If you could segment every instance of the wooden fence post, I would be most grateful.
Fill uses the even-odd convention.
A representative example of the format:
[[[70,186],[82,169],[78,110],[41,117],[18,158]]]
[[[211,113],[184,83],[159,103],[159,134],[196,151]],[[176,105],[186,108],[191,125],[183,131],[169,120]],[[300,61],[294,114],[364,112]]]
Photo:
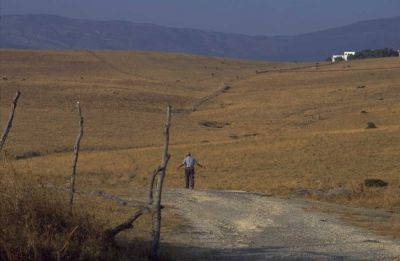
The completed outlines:
[[[80,130],[78,134],[74,148],[74,158],[72,166],[72,171],[70,181],[69,201],[70,207],[71,212],[72,208],[75,190],[75,185],[76,171],[79,154],[80,146],[80,142],[82,138],[83,135],[84,119],[82,115],[82,112],[79,101],[77,103],[77,107],[80,119],[79,123],[80,127]]]
[[[167,110],[167,117],[164,130],[164,140],[165,138],[161,164],[152,174],[148,195],[148,201],[146,205],[140,208],[124,222],[112,228],[105,231],[105,237],[108,239],[113,239],[116,235],[125,230],[129,229],[133,227],[133,223],[141,216],[150,212],[153,213],[153,238],[151,251],[150,256],[153,260],[157,259],[158,255],[158,250],[160,237],[161,219],[161,209],[163,208],[161,205],[161,196],[164,178],[166,174],[166,170],[170,157],[168,153],[169,141],[169,131],[171,124],[171,106],[168,105]],[[153,191],[154,183],[157,178],[157,183],[155,193]],[[154,202],[153,192],[155,195],[155,204]]]
[[[21,92],[19,91],[17,91],[15,96],[12,102],[11,109],[7,123],[1,137],[0,146],[0,152],[1,152],[8,136],[9,131],[11,130],[15,112],[17,105],[18,100],[21,94]]]
[[[166,121],[164,129],[164,145],[160,169],[157,180],[157,185],[155,193],[155,201],[153,217],[153,227],[152,234],[153,238],[152,242],[150,258],[155,261],[158,257],[158,251],[160,238],[161,220],[161,200],[163,184],[164,178],[165,178],[167,165],[171,155],[168,154],[169,142],[169,132],[171,124],[171,107],[172,106],[168,105],[167,110],[167,114]]]

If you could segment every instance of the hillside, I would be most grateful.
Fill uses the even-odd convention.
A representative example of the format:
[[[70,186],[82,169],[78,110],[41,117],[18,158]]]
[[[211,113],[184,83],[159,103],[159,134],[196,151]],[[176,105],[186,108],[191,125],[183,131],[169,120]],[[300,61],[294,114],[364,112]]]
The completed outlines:
[[[123,21],[94,21],[74,19],[48,15],[7,15],[1,17],[0,32],[0,48],[48,49],[90,49],[166,51],[249,59],[262,60],[295,61],[310,61],[323,60],[334,53],[338,53],[348,50],[375,49],[387,47],[396,49],[400,48],[400,17],[361,22],[342,27],[312,33],[293,36],[279,36],[275,37],[239,35],[189,29],[177,29],[148,24],[141,24]]]
[[[0,155],[0,175],[5,179],[32,179],[43,187],[62,190],[68,187],[75,139],[78,131],[79,121],[75,105],[78,99],[82,106],[85,126],[77,172],[77,191],[86,193],[77,195],[77,205],[109,228],[123,221],[146,195],[143,191],[148,187],[150,174],[159,163],[163,144],[162,133],[167,102],[174,107],[170,141],[171,159],[168,166],[165,188],[165,221],[163,225],[163,248],[192,244],[198,246],[199,235],[209,236],[202,244],[218,242],[217,248],[233,247],[224,238],[237,239],[256,255],[277,243],[291,247],[303,243],[300,252],[284,248],[277,255],[288,253],[299,255],[313,251],[335,253],[354,250],[355,244],[368,253],[376,247],[385,252],[378,243],[389,242],[361,231],[362,236],[341,222],[336,227],[332,212],[349,222],[385,235],[400,237],[400,198],[398,173],[400,116],[400,58],[392,58],[351,61],[347,63],[283,63],[250,61],[156,52],[98,51],[39,51],[2,49],[0,55],[0,77],[0,127],[6,123],[12,97],[18,89],[22,92],[12,129],[5,148],[7,152]],[[192,193],[183,190],[183,172],[175,169],[189,150],[206,169],[198,169],[196,176],[196,190]],[[149,218],[143,218],[133,231],[125,233],[118,239],[148,241],[151,234]],[[315,203],[299,205],[293,200],[267,199],[265,195],[296,200],[317,199],[341,204],[319,205]],[[363,185],[366,178],[384,179],[390,185],[382,188],[370,188]],[[291,234],[287,230],[300,232],[298,228],[317,227],[311,238],[302,232]],[[351,248],[334,243],[349,239],[348,235],[357,235]],[[106,195],[117,195],[129,203],[118,205]],[[314,248],[314,238],[325,238],[325,246]],[[399,251],[397,242],[384,245],[388,250]],[[178,256],[183,251],[193,252],[191,248],[170,250]],[[349,205],[363,206],[362,210],[350,211]],[[375,123],[378,128],[366,129],[368,121]],[[330,214],[322,216],[313,213],[321,209]],[[255,192],[264,194],[244,194],[237,191]],[[235,190],[225,194],[218,190]],[[203,252],[210,252],[206,244]],[[240,257],[240,251],[232,254]]]
[[[343,64],[299,64],[244,61],[166,53],[138,52],[99,52],[77,51],[70,52],[2,50],[0,58],[8,63],[1,63],[1,127],[6,120],[11,98],[18,88],[23,94],[14,126],[7,148],[9,156],[18,159],[13,164],[15,168],[49,178],[56,184],[64,184],[68,176],[72,148],[76,135],[78,122],[74,105],[77,100],[81,102],[86,120],[79,184],[90,187],[113,188],[127,184],[140,187],[147,184],[147,175],[158,162],[162,140],[162,125],[166,104],[171,103],[175,111],[171,141],[172,158],[168,186],[182,186],[181,173],[174,170],[186,151],[192,151],[207,168],[198,175],[198,187],[203,188],[236,189],[287,195],[301,189],[319,189],[326,191],[344,186],[354,192],[353,202],[376,206],[396,206],[399,197],[386,197],[397,188],[398,146],[400,79],[400,59],[396,58],[356,61]],[[365,178],[383,178],[391,184],[387,189],[360,195],[360,185]],[[378,129],[366,129],[367,122],[374,122]],[[220,92],[225,82],[231,89]]]

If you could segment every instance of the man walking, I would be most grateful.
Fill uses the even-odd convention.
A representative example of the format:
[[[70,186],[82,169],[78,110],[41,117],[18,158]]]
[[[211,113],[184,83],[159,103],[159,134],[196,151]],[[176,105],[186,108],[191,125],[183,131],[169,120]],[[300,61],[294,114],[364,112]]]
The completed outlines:
[[[196,165],[203,168],[205,167],[198,163],[196,159],[192,156],[190,152],[189,152],[184,159],[182,164],[177,168],[178,170],[184,166],[185,168],[185,187],[188,189],[190,185],[191,190],[192,189],[194,189],[195,168]]]

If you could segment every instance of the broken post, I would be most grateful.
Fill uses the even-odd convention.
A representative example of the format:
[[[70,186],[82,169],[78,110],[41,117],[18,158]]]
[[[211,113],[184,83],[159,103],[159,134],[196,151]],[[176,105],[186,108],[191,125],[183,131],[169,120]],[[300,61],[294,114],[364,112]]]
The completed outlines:
[[[80,130],[78,134],[74,148],[74,158],[72,166],[72,171],[70,181],[69,204],[72,212],[72,208],[75,190],[75,185],[76,171],[79,153],[80,147],[80,142],[83,135],[83,129],[84,119],[82,115],[82,112],[79,101],[77,103],[77,107],[80,119],[79,123],[80,127]]]
[[[4,146],[10,130],[11,130],[15,112],[17,105],[18,100],[21,94],[21,92],[19,91],[17,91],[15,96],[12,102],[11,109],[7,123],[1,137],[0,149],[0,153],[2,151],[3,147]]]
[[[172,106],[168,105],[167,110],[166,122],[164,129],[164,145],[161,163],[160,167],[160,171],[158,173],[157,184],[155,194],[155,200],[153,218],[153,226],[152,235],[153,237],[151,249],[151,254],[150,256],[151,260],[156,260],[158,257],[158,251],[160,238],[161,220],[161,200],[163,184],[164,178],[165,178],[167,165],[171,155],[168,154],[169,140],[169,132],[171,124],[171,107]]]

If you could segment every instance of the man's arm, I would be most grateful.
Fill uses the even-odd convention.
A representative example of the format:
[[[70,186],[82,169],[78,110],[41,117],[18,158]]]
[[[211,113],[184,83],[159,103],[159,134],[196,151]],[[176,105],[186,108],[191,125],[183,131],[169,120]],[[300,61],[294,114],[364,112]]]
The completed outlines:
[[[204,168],[206,167],[197,162],[197,165],[202,168]]]

